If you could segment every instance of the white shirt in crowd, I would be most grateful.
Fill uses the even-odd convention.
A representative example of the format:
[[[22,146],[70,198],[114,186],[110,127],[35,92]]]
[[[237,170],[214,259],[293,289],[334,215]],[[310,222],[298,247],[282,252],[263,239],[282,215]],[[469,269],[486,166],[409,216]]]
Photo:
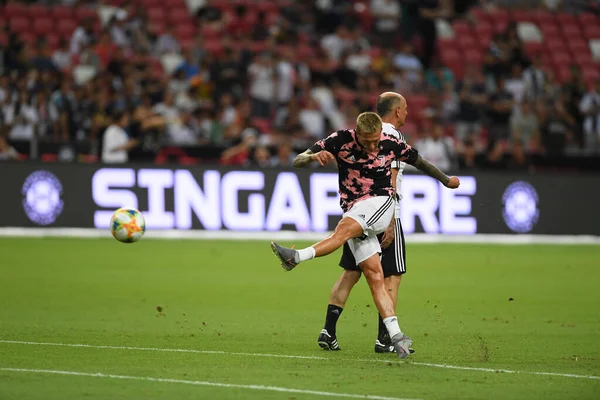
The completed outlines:
[[[79,54],[82,49],[89,43],[91,39],[82,26],[79,26],[74,32],[71,38],[70,45],[70,50],[71,54]]]
[[[270,102],[273,100],[274,96],[275,85],[273,73],[273,68],[254,63],[249,66],[248,70],[251,81],[250,86],[250,94],[252,98],[263,101]]]
[[[277,65],[278,83],[277,92],[278,90],[277,99],[278,101],[285,104],[289,103],[294,93],[294,87],[295,73],[293,65],[287,61],[280,61]]]
[[[106,130],[103,137],[102,156],[102,162],[107,163],[124,163],[128,161],[128,153],[126,150],[112,151],[113,149],[128,144],[129,138],[125,130],[121,127],[117,125],[111,125]]]
[[[39,118],[38,114],[34,106],[25,104],[21,104],[18,114],[16,113],[17,109],[17,104],[13,104],[3,107],[4,124],[12,125],[9,135],[10,138],[16,140],[31,140],[35,135],[35,124],[38,122]]]
[[[325,122],[324,115],[317,109],[302,109],[299,113],[299,120],[304,130],[316,139],[322,139],[324,135],[325,131]]]
[[[398,28],[401,11],[400,3],[396,0],[372,0],[370,10],[374,16],[385,15],[385,18],[381,17],[376,19],[375,23],[378,30],[387,32],[394,31]]]
[[[586,113],[590,112],[595,106],[596,113],[592,115],[586,116],[584,122],[584,129],[586,133],[594,133],[600,137],[600,93],[594,91],[590,91],[585,94],[582,98],[579,106],[581,112]]]
[[[453,145],[450,138],[446,137],[439,138],[437,141],[430,137],[429,137],[420,140],[415,144],[415,148],[417,148],[422,157],[426,159],[442,171],[446,172],[450,170],[452,166],[451,153],[453,150]]]

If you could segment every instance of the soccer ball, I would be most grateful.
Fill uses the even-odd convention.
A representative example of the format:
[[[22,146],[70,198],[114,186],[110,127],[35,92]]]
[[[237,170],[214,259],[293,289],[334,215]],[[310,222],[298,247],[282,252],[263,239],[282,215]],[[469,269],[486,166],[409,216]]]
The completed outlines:
[[[140,211],[132,208],[121,208],[115,211],[111,219],[110,228],[112,234],[114,238],[123,243],[131,243],[136,242],[141,239],[145,232],[145,221],[143,216]]]

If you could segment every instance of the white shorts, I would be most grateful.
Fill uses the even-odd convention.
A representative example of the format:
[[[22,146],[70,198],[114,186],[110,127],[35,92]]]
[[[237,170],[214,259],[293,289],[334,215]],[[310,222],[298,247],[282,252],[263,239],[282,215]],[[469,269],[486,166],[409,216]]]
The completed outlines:
[[[382,196],[378,196],[357,202],[350,210],[343,215],[343,218],[349,217],[357,221],[362,226],[364,236],[349,240],[348,244],[357,264],[359,264],[372,256],[372,255],[381,253],[381,248],[377,236],[380,233],[384,232],[388,227],[394,215],[395,207],[395,201],[392,197]]]

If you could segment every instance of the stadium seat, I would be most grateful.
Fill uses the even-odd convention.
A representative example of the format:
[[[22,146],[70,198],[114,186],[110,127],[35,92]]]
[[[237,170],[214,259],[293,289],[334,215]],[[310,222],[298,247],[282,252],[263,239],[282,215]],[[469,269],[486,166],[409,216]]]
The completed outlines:
[[[585,38],[589,40],[590,39],[600,39],[600,25],[597,25],[593,24],[591,25],[587,25],[583,26],[583,33]]]
[[[147,15],[150,22],[163,22],[166,20],[164,10],[160,7],[154,7],[147,10]]]
[[[27,12],[28,10],[28,16],[33,19],[34,18],[46,18],[51,16],[51,9],[47,7],[46,6],[33,4],[34,5],[29,6]]]
[[[518,9],[512,11],[512,20],[518,22],[534,22],[536,19],[535,11],[527,10],[518,10]]]
[[[178,40],[182,41],[183,40],[188,40],[192,39],[195,35],[196,33],[196,29],[194,25],[192,24],[183,24],[181,25],[177,25],[175,29],[175,34],[178,39]]]
[[[582,72],[586,82],[592,82],[600,78],[600,71],[595,67],[597,66],[588,66],[586,67],[582,67]]]
[[[472,32],[471,28],[469,24],[464,22],[457,22],[452,25],[455,35],[455,37],[458,38],[462,36],[471,36]]]
[[[96,10],[90,8],[80,7],[76,9],[75,10],[75,17],[80,21],[87,19],[98,20],[98,14]]]
[[[557,36],[556,37],[552,37],[548,38],[544,41],[545,44],[547,49],[551,51],[560,51],[567,48],[566,47],[563,37]]]
[[[571,76],[571,72],[570,67],[566,66],[557,66],[554,70],[555,75],[557,79],[560,83],[564,83],[568,81],[569,80]]]
[[[556,50],[558,51],[552,51],[550,54],[552,61],[557,65],[568,65],[572,63],[572,58],[571,54],[565,51],[560,51]]]
[[[533,20],[536,24],[541,25],[548,23],[554,23],[555,19],[554,15],[551,13],[546,11],[538,10],[534,12],[534,18]]]
[[[577,19],[574,15],[566,13],[558,13],[556,16],[556,20],[558,24],[562,25],[567,24],[577,24]]]
[[[561,29],[565,38],[568,40],[576,39],[581,37],[582,35],[580,25],[567,23],[562,25],[561,24]]]
[[[466,50],[474,48],[478,48],[480,47],[478,42],[476,41],[474,36],[468,35],[458,36],[456,42],[459,47],[464,50]]]
[[[41,36],[45,36],[51,33],[55,28],[55,21],[50,18],[37,18],[32,25],[32,29],[34,33]]]
[[[473,50],[466,50],[463,54],[464,62],[465,60],[468,64],[481,65],[483,61],[483,55],[481,51],[476,50],[472,49]]]
[[[168,12],[168,21],[175,25],[192,23],[192,20],[187,8],[178,8],[172,9]]]
[[[162,3],[162,0],[141,0],[141,5],[146,9],[157,7],[160,7]]]
[[[77,27],[78,23],[71,19],[63,19],[58,22],[56,29],[57,28],[58,33],[62,35],[64,37],[70,37]]]
[[[56,50],[57,49],[59,44],[60,38],[58,35],[52,34],[48,34],[45,38],[46,41],[48,45],[52,50]]]
[[[593,14],[589,13],[583,13],[579,15],[579,21],[581,25],[581,26],[592,25],[596,25],[600,24],[600,18],[597,16]]]
[[[12,31],[19,33],[21,33],[29,31],[31,26],[31,21],[29,18],[25,17],[13,17],[11,18],[10,19],[10,27]]]
[[[3,14],[10,20],[17,17],[25,17],[29,16],[27,7],[24,4],[15,2],[10,2],[4,6],[3,10]]]
[[[64,6],[55,6],[54,8],[53,6],[52,14],[54,18],[59,19],[71,19],[75,17],[75,13],[73,8],[72,7]]]

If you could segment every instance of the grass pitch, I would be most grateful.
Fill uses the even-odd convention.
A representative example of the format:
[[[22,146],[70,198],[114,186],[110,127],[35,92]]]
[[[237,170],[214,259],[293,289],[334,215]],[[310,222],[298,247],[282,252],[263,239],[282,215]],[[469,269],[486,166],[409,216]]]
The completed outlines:
[[[265,242],[143,240],[130,246],[108,239],[0,239],[0,399],[322,399],[337,393],[415,399],[598,399],[600,393],[600,347],[600,248],[596,246],[558,246],[408,245],[408,272],[400,287],[398,314],[402,329],[413,338],[417,353],[401,363],[395,355],[379,355],[372,352],[377,328],[377,316],[365,281],[358,283],[338,323],[338,338],[342,352],[324,352],[315,343],[323,324],[329,291],[341,270],[337,265],[339,254],[307,262],[289,273],[281,270]],[[117,378],[113,376],[173,379],[169,382]],[[531,374],[540,372],[576,375],[580,377]],[[440,364],[476,369],[444,369]],[[93,347],[57,346],[84,343]],[[265,386],[277,386],[280,391],[266,390]],[[165,351],[161,349],[181,349],[193,352]]]

